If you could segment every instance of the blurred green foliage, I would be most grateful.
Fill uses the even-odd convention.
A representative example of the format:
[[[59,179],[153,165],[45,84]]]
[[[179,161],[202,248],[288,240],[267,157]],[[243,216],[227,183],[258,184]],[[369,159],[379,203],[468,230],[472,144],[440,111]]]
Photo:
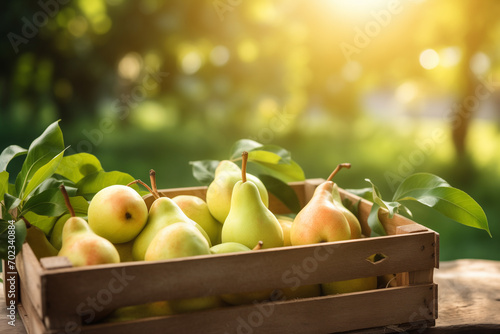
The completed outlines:
[[[498,48],[500,3],[496,1],[402,1],[266,0],[239,1],[219,0],[191,1],[130,0],[18,1],[5,3],[1,13],[0,80],[0,149],[14,143],[25,147],[49,124],[58,118],[70,152],[89,152],[97,156],[106,170],[119,170],[147,180],[150,168],[157,170],[159,188],[197,186],[188,161],[228,158],[232,142],[247,137],[265,144],[278,144],[290,150],[309,178],[326,177],[339,162],[352,162],[353,168],[337,175],[337,182],[343,188],[360,188],[369,186],[363,179],[370,178],[388,199],[404,176],[419,171],[434,173],[471,195],[482,205],[489,219],[493,240],[484,232],[455,224],[442,217],[431,216],[423,207],[412,210],[418,219],[441,234],[441,259],[468,258],[500,259],[498,189],[500,185],[500,161],[499,106],[500,66]]]

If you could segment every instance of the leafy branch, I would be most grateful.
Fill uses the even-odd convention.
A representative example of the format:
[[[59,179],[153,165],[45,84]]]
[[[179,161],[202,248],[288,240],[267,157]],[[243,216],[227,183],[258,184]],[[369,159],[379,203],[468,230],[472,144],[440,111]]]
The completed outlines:
[[[486,215],[480,205],[470,196],[460,189],[455,188],[450,185],[443,179],[430,173],[416,173],[406,177],[396,190],[391,201],[384,201],[378,189],[370,179],[365,180],[371,184],[371,188],[357,189],[359,190],[348,189],[347,191],[370,200],[374,203],[368,218],[368,224],[372,230],[372,236],[381,235],[386,234],[382,224],[378,218],[380,211],[386,212],[391,219],[394,214],[398,213],[412,217],[412,212],[403,204],[411,201],[419,203],[438,212],[451,219],[457,222],[467,226],[484,230],[491,236]]]
[[[0,258],[6,258],[8,245],[7,241],[9,221],[15,221],[15,242],[16,254],[20,249],[26,237],[28,224],[35,225],[48,235],[57,219],[68,211],[58,186],[64,185],[71,196],[70,200],[77,213],[82,216],[87,215],[88,202],[97,191],[109,185],[116,184],[126,184],[135,179],[128,174],[114,171],[110,172],[105,172],[97,158],[89,153],[80,153],[64,156],[67,149],[64,145],[63,135],[58,120],[48,126],[43,133],[32,142],[28,149],[15,145],[11,145],[4,149],[0,155],[0,204],[1,208],[0,229]],[[15,176],[14,183],[10,183],[11,176],[7,170],[10,162],[14,159],[23,156],[24,160],[21,169]]]

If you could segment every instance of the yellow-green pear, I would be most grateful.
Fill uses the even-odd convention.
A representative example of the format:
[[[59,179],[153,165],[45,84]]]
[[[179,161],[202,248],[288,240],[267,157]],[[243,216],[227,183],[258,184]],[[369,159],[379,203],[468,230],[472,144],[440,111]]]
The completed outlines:
[[[333,203],[339,208],[346,218],[349,224],[351,233],[351,239],[361,238],[362,231],[360,223],[356,216],[348,209],[343,205],[342,201],[337,184],[334,184],[332,189]]]
[[[146,318],[150,317],[170,315],[174,314],[168,302],[164,301],[149,303],[145,304],[122,307],[115,310],[108,316],[102,322],[117,322],[134,320]]]
[[[107,239],[113,243],[122,243],[127,242],[135,238],[143,228],[147,221],[148,215],[147,207],[143,199],[137,191],[128,186],[122,185],[114,185],[103,188],[95,194],[90,203],[88,210],[88,220],[90,228],[97,234]]]
[[[63,214],[62,216],[57,219],[52,229],[49,240],[52,245],[58,250],[60,250],[62,246],[62,232],[64,225],[66,222],[71,216],[70,214]]]
[[[210,248],[210,252],[213,254],[219,254],[237,252],[246,251],[250,251],[252,250],[248,247],[240,243],[234,242],[225,242],[227,243],[222,243],[215,245]]]
[[[343,167],[349,168],[351,164],[340,164],[332,173],[328,179],[316,188],[311,199],[300,211],[295,218],[290,231],[290,240],[293,245],[302,245],[343,240],[347,240],[351,238],[351,229],[348,221],[343,212],[334,202],[332,192],[334,183],[331,180],[336,173]]]
[[[284,246],[290,246],[292,245],[290,239],[290,230],[293,223],[293,218],[283,215],[276,215],[277,218],[281,226],[283,231],[284,241]]]
[[[57,256],[58,251],[48,240],[44,232],[39,228],[37,226],[31,225],[27,230],[25,241],[29,244],[35,255],[38,259],[45,257]]]
[[[120,262],[129,262],[134,261],[132,254],[132,249],[135,239],[125,243],[114,244],[115,247],[119,254],[120,258]]]
[[[227,303],[233,305],[238,305],[249,304],[258,301],[262,301],[271,299],[274,289],[267,289],[267,290],[252,292],[245,293],[241,293],[225,294],[221,295],[222,300]],[[242,244],[235,242],[228,242],[213,246],[210,250],[211,250],[212,254],[220,254],[237,252],[252,251],[257,251],[263,248],[263,242],[259,241],[252,249]]]
[[[181,209],[186,215],[188,217],[200,225],[210,238],[212,246],[220,243],[222,227],[222,224],[214,218],[210,212],[206,203],[202,198],[192,195],[178,195],[171,199],[181,208]]]
[[[359,278],[355,279],[325,283],[321,284],[321,288],[324,295],[330,295],[335,294],[355,292],[376,289],[377,287],[377,279],[376,275],[371,277]]]
[[[150,171],[151,189],[144,184],[149,190],[155,199],[149,209],[148,219],[144,228],[135,239],[132,248],[132,255],[134,260],[139,261],[144,260],[147,249],[153,239],[160,230],[165,227],[174,223],[183,222],[195,226],[211,246],[211,242],[210,238],[204,229],[197,223],[188,217],[176,203],[171,199],[167,197],[161,197],[157,191],[156,182],[156,173],[152,168]]]
[[[71,216],[64,225],[62,235],[62,247],[57,256],[63,256],[67,257],[74,267],[81,266],[111,263],[120,263],[120,258],[118,252],[111,242],[104,238],[94,233],[90,228],[86,221],[82,218],[76,217],[70,202],[64,186],[60,186],[64,196],[66,204],[70,212]]]
[[[151,261],[178,258],[200,255],[210,255],[210,247],[205,237],[195,226],[182,222],[178,222],[167,226],[161,229],[152,240],[145,255],[145,261]],[[167,301],[175,313],[182,313],[217,307],[222,305],[221,299],[217,296],[206,296],[206,297],[172,300]]]
[[[218,220],[219,222],[224,223],[229,213],[231,202],[232,192],[236,183],[241,180],[241,169],[234,162],[227,160],[221,161],[216,169],[214,179],[207,188],[206,201],[209,209],[214,218]],[[246,178],[254,183],[257,187],[263,204],[268,208],[269,202],[268,193],[263,183],[256,177],[250,174],[246,174]]]
[[[152,204],[150,208],[148,221],[146,225],[139,235],[135,238],[132,250],[133,260],[143,260],[147,249],[153,239],[162,228],[177,222],[183,222],[196,227],[199,231],[211,245],[210,238],[200,225],[195,222],[185,215],[183,211],[179,207],[172,199],[165,197],[158,197]]]
[[[251,181],[246,179],[246,164],[248,153],[244,151],[242,155],[243,158],[241,180],[236,183],[232,193],[230,211],[223,225],[221,242],[238,242],[250,248],[262,240],[264,248],[282,247],[284,243],[283,231],[279,222],[275,215],[265,206],[261,199],[257,186]]]

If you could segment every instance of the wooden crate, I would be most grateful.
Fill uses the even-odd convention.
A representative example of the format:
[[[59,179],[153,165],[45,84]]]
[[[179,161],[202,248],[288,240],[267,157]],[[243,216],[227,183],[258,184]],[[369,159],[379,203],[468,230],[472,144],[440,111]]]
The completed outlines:
[[[389,235],[385,236],[319,244],[268,249],[250,252],[194,257],[152,262],[145,261],[72,268],[65,257],[44,258],[38,261],[29,246],[25,244],[17,259],[21,290],[19,310],[28,333],[82,333],[87,334],[170,333],[327,333],[351,331],[384,333],[433,326],[437,317],[437,285],[433,283],[433,272],[439,263],[438,233],[398,215],[391,219],[385,219],[383,223]],[[225,307],[189,313],[114,323],[85,324],[94,311],[96,315],[121,307],[163,300],[291,287],[299,280],[302,285],[397,273],[392,286],[369,291],[291,300],[277,300],[246,305]],[[314,190],[323,180],[313,179],[291,184],[303,205],[308,201]],[[168,197],[190,193],[205,198],[206,187],[161,190]],[[371,203],[362,199],[359,208],[364,233],[368,232],[367,219]],[[288,209],[271,195],[269,208],[276,213],[288,213]],[[375,263],[368,261],[368,257],[375,253],[384,254],[386,259]],[[359,198],[341,190],[341,195],[357,202]],[[150,195],[144,198],[149,206],[153,200]]]

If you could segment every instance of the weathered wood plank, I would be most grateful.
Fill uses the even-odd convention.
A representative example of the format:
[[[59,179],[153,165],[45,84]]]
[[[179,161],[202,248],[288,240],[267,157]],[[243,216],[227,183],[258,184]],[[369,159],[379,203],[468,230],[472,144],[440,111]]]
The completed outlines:
[[[432,300],[434,284],[420,286],[385,289],[359,293],[304,299],[291,302],[287,301],[217,309],[179,316],[171,316],[152,319],[148,321],[139,320],[123,323],[83,326],[81,334],[122,334],[142,332],[183,333],[198,333],[202,327],[204,333],[210,334],[221,333],[252,333],[263,332],[272,334],[291,333],[324,333],[341,332],[351,329],[361,329],[376,326],[382,326],[388,322],[395,323],[415,323],[425,320],[432,320],[430,301]]]

